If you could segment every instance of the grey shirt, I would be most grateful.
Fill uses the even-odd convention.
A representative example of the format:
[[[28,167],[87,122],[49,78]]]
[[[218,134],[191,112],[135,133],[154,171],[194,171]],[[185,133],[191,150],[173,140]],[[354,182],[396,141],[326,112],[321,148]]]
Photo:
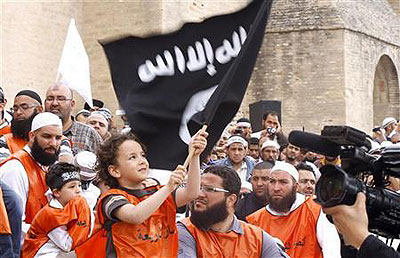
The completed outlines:
[[[197,257],[197,244],[195,240],[183,223],[179,222],[178,221],[177,225],[179,240],[179,248],[178,257],[181,258]],[[279,258],[283,257],[286,258],[290,258],[278,245],[275,241],[270,235],[263,231],[263,239],[262,252],[260,257],[265,258]],[[244,234],[244,230],[235,215],[230,231],[234,231],[238,234]]]

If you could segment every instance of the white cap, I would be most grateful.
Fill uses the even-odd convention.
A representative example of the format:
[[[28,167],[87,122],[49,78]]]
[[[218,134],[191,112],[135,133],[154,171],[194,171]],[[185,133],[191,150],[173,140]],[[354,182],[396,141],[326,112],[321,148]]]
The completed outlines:
[[[397,123],[397,120],[395,118],[391,117],[388,117],[384,119],[382,123],[382,128],[384,129],[389,126],[389,125],[393,123]]]
[[[62,128],[62,122],[60,118],[56,115],[52,113],[48,112],[42,112],[44,113],[40,113],[35,116],[32,122],[31,129],[31,131],[35,131],[43,127],[51,125],[57,126],[61,128]]]
[[[275,171],[284,171],[290,174],[295,180],[297,183],[299,180],[299,174],[296,168],[292,165],[288,163],[280,161],[277,161],[274,166],[271,170],[271,173]]]
[[[87,151],[81,151],[75,156],[74,161],[74,165],[80,168],[80,175],[82,180],[87,181],[93,180],[96,176],[95,166],[96,164],[97,159],[95,154],[91,152]]]
[[[228,138],[226,146],[228,147],[233,143],[242,143],[244,147],[247,147],[248,146],[248,142],[242,137],[237,135],[234,135],[229,138]]]
[[[278,150],[280,149],[280,145],[275,141],[270,140],[266,140],[262,145],[261,150],[262,150],[267,147],[274,147]]]
[[[98,111],[93,111],[88,117],[88,118],[92,117],[96,117],[102,120],[104,124],[105,123],[107,126],[108,122],[108,121],[104,114]]]
[[[245,122],[244,121],[240,122],[237,122],[236,126],[240,127],[251,128],[251,124],[249,122]]]

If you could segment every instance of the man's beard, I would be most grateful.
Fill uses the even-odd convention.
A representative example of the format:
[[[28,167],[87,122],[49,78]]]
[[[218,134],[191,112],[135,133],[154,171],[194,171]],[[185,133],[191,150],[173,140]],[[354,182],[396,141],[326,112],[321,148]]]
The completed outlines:
[[[268,195],[268,202],[271,208],[276,211],[279,212],[287,212],[295,201],[296,199],[296,190],[295,186],[293,186],[292,191],[286,196],[279,200],[277,200],[273,199],[271,195]]]
[[[290,161],[295,161],[296,159],[297,158],[293,155],[286,155],[286,158]]]
[[[42,165],[44,166],[48,166],[53,164],[57,161],[59,153],[59,148],[58,150],[56,149],[51,147],[47,148],[50,149],[51,148],[55,150],[55,153],[53,154],[49,154],[44,151],[46,150],[42,148],[37,141],[37,140],[35,137],[33,144],[32,143],[31,153],[34,159]]]
[[[226,207],[226,199],[225,199],[220,202],[215,204],[204,211],[195,211],[194,205],[191,211],[190,221],[198,228],[204,230],[208,230],[211,226],[224,220],[228,217],[229,213]]]
[[[23,139],[27,141],[29,140],[29,133],[31,129],[31,126],[33,118],[39,113],[35,109],[33,113],[29,118],[17,120],[13,119],[11,122],[11,131],[13,136],[17,138]]]
[[[271,158],[273,157],[269,157],[264,160],[264,161],[272,163],[274,166],[275,162],[275,159]]]

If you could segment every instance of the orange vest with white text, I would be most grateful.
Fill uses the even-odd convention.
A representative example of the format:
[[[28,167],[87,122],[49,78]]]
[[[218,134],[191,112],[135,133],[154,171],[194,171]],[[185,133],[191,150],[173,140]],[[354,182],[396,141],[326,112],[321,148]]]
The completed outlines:
[[[29,142],[21,138],[14,137],[11,132],[10,134],[5,134],[4,136],[6,140],[7,145],[10,152],[12,154],[22,149],[27,143]]]
[[[317,240],[316,233],[317,220],[318,220],[321,210],[321,206],[317,204],[309,197],[305,202],[298,207],[289,214],[285,216],[276,216],[271,214],[265,207],[246,217],[247,222],[260,227],[272,236],[280,239],[284,244],[286,253],[293,258],[298,258],[311,257],[316,258],[323,257],[322,252]]]
[[[0,136],[4,136],[3,135],[11,133],[11,129],[9,125],[7,125],[0,129]]]
[[[0,234],[11,234],[11,230],[9,222],[8,215],[3,198],[2,191],[0,187]]]
[[[25,211],[25,222],[30,224],[38,211],[48,203],[47,198],[44,196],[48,188],[45,181],[45,176],[46,172],[42,170],[42,169],[32,157],[26,151],[22,149],[12,155],[1,163],[1,165],[12,159],[16,159],[20,161],[24,167],[28,178],[29,184],[28,196]]]
[[[228,257],[232,258],[249,257],[261,257],[262,253],[263,239],[263,231],[259,228],[242,221],[237,221],[240,223],[243,230],[243,234],[239,234],[233,231],[221,233],[210,230],[207,231],[199,229],[194,225],[191,222],[189,218],[185,218],[181,221],[196,241],[197,257]]]
[[[21,257],[34,257],[35,255],[43,245],[49,241],[48,233],[54,229],[61,226],[66,226],[68,233],[72,239],[72,246],[71,251],[75,249],[75,247],[81,244],[88,239],[90,231],[90,223],[91,210],[84,197],[76,197],[68,202],[63,208],[54,208],[49,206],[49,204],[39,211],[32,222],[30,228],[25,237],[25,240],[22,248]]]
[[[143,223],[136,225],[123,222],[116,222],[111,225],[111,235],[113,247],[117,257],[176,257],[178,253],[178,237],[175,218],[176,218],[176,206],[172,196],[171,194],[157,210],[147,219]],[[158,185],[139,190],[141,195],[132,195],[121,189],[111,189],[104,194],[100,199],[98,203],[98,209],[99,221],[103,226],[105,222],[105,217],[102,210],[102,201],[106,196],[113,195],[123,195],[131,204],[136,205],[150,196],[162,187]]]

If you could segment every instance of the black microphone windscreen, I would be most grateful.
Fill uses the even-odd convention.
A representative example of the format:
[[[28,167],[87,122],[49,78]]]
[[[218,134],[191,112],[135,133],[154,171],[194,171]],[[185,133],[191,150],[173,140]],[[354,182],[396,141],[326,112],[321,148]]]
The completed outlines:
[[[339,155],[341,149],[339,145],[323,138],[319,135],[311,133],[294,130],[289,135],[288,139],[290,143],[298,147],[327,156],[331,157],[335,157]]]

